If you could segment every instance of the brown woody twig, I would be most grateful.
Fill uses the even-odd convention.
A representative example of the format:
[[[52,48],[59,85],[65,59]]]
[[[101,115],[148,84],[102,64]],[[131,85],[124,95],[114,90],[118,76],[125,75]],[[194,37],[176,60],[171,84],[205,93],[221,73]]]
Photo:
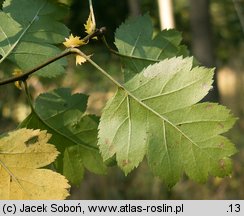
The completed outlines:
[[[30,75],[44,67],[58,60],[59,59],[71,54],[75,53],[79,54],[80,53],[75,52],[75,49],[66,49],[65,51],[56,56],[49,59],[45,62],[23,73],[17,76],[14,76],[4,80],[0,80],[0,86],[3,85],[4,85],[18,81],[24,81],[28,79],[29,75]],[[88,42],[89,42],[89,40],[95,37],[99,37],[103,36],[106,31],[106,28],[104,27],[99,28],[101,29],[96,29],[92,34],[88,35],[82,39],[83,41]]]

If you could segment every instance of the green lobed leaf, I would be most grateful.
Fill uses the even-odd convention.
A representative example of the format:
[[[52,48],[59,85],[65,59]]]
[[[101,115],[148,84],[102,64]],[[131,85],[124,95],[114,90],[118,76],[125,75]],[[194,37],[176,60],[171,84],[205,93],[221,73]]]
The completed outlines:
[[[126,82],[136,74],[142,71],[142,69],[146,67],[150,64],[152,64],[164,59],[169,58],[176,56],[187,56],[188,52],[186,47],[180,44],[182,39],[181,34],[177,31],[172,29],[168,30],[164,30],[153,37],[153,26],[150,18],[148,14],[132,19],[129,19],[116,30],[115,37],[115,44],[121,54],[122,54],[128,57],[122,57],[122,61],[124,72],[124,77]]]
[[[88,98],[86,95],[78,93],[72,95],[70,89],[60,88],[48,93],[41,94],[36,100],[35,105],[35,109],[24,121],[21,125],[21,127],[45,129],[52,134],[51,143],[54,144],[61,153],[61,157],[58,162],[57,167],[68,179],[72,184],[78,184],[83,177],[85,168],[92,172],[99,174],[103,174],[106,172],[106,168],[99,153],[97,146],[97,128],[99,119],[95,116],[85,114]]]
[[[102,114],[99,126],[99,139],[98,144],[104,160],[108,160],[116,155],[117,163],[126,174],[138,166],[146,154],[150,169],[153,171],[154,175],[158,176],[170,186],[173,186],[184,172],[192,179],[198,182],[205,182],[209,174],[216,176],[223,176],[228,175],[231,171],[231,162],[229,157],[234,154],[236,150],[232,143],[226,138],[220,135],[228,130],[233,126],[235,119],[225,107],[212,103],[203,103],[197,104],[208,92],[211,88],[213,74],[214,70],[201,67],[192,68],[192,58],[185,58],[179,57],[177,58],[167,59],[149,66],[125,84],[124,88],[119,88],[114,96],[107,104]]]
[[[4,61],[7,58],[15,63],[23,70],[28,70],[44,62],[49,58],[53,57],[59,53],[60,53],[60,49],[53,45],[61,43],[68,34],[69,31],[66,26],[57,21],[61,18],[59,13],[63,15],[63,8],[57,4],[53,4],[53,1],[47,0],[32,0],[28,1],[24,0],[4,0],[2,11],[0,9],[0,63]],[[63,73],[66,60],[61,59],[41,69],[37,74],[47,77],[54,77]]]

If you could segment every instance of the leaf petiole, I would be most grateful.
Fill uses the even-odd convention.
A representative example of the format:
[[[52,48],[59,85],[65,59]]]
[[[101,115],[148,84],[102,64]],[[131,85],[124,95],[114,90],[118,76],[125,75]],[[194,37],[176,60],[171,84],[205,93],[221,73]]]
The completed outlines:
[[[76,48],[70,48],[70,52],[75,53],[83,57],[92,65],[97,69],[105,76],[110,80],[117,86],[123,89],[124,89],[124,86],[122,85],[117,81],[103,69],[97,64],[92,60],[91,59],[91,58],[86,55],[78,49]]]

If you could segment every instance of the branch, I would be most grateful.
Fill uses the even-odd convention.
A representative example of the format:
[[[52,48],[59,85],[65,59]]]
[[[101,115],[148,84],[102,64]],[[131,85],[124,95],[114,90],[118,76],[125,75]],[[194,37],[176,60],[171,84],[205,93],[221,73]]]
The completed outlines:
[[[61,58],[70,54],[71,54],[69,50],[65,50],[65,51],[55,57],[52,58],[47,60],[45,63],[43,63],[36,67],[20,75],[11,77],[7,79],[0,81],[0,85],[3,85],[15,82],[16,81],[25,81],[28,77],[28,76],[44,67]]]
[[[20,75],[11,77],[7,79],[3,80],[0,80],[0,86],[3,85],[15,82],[16,81],[25,81],[31,74],[52,63],[53,62],[57,61],[57,60],[73,53],[70,49],[66,49],[65,51],[54,57],[49,59],[45,62],[43,63],[38,66],[34,67],[34,68],[27,71]],[[82,39],[83,41],[88,42],[91,38],[96,37],[100,37],[105,34],[106,28],[104,27],[99,28],[101,29],[96,29],[92,34],[88,35]]]

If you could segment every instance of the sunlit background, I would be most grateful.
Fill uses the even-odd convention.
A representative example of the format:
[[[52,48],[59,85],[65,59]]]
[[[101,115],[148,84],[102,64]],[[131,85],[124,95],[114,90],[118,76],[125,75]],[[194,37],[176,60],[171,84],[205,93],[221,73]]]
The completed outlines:
[[[206,100],[216,101],[229,107],[239,119],[235,126],[227,135],[235,144],[239,151],[233,158],[233,174],[223,179],[210,177],[206,184],[195,183],[184,176],[178,184],[170,190],[158,179],[152,176],[145,162],[141,164],[138,168],[126,177],[117,167],[109,168],[107,176],[99,176],[87,172],[81,185],[71,189],[71,199],[244,199],[244,39],[244,27],[244,0],[238,0],[208,0],[174,0],[172,4],[175,28],[181,32],[183,37],[183,43],[187,45],[192,55],[196,56],[200,62],[208,66],[216,67],[216,74],[217,86],[211,92]],[[54,80],[50,80],[34,76],[30,79],[31,91],[34,98],[41,93],[62,86],[72,88],[73,92],[82,92],[90,95],[88,107],[88,112],[100,115],[105,103],[113,94],[115,87],[91,66],[87,63],[81,66],[75,66],[74,59],[70,55],[66,75]],[[127,17],[146,13],[150,13],[155,30],[155,34],[160,31],[160,22],[158,4],[157,0],[93,0],[94,10],[98,27],[106,26],[107,30],[106,36],[110,45],[114,48],[114,31]],[[15,128],[30,112],[24,92],[16,89],[13,84],[0,87],[0,134]],[[122,77],[119,58],[111,54],[100,41],[93,41],[83,49],[86,54],[93,54],[92,59],[108,71],[118,80],[122,81]],[[74,35],[84,36],[84,24],[89,14],[89,6],[87,0],[59,0],[71,8],[63,21],[71,30]],[[14,68],[8,61],[0,65],[0,79],[10,75]],[[196,24],[198,12],[202,10],[201,4],[206,4],[205,17]],[[202,44],[198,43],[210,43],[208,51],[199,50]],[[63,45],[59,46],[64,49]]]

